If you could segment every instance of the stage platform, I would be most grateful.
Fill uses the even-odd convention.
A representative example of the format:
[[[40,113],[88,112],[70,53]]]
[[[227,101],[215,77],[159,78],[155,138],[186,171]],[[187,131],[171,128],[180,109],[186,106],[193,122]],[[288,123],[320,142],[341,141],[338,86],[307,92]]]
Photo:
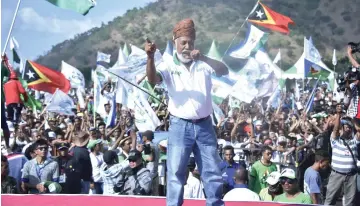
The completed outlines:
[[[51,195],[53,194],[45,195],[22,195],[1,195],[1,206],[17,206],[26,205],[31,206],[31,205],[54,206],[109,206],[113,205],[132,206],[166,206],[166,199],[163,197],[156,197],[122,196],[114,196],[92,195]],[[300,205],[302,204],[287,204],[267,202],[226,202],[225,205],[228,206],[263,206]],[[183,206],[205,206],[205,200],[194,200],[188,199],[184,201]]]

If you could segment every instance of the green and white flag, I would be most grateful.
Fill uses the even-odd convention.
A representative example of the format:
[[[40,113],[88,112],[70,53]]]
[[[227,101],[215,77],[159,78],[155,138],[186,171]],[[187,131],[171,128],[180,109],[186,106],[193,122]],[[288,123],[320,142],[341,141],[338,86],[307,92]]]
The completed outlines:
[[[264,46],[268,38],[269,34],[262,31],[256,27],[249,23],[250,27],[245,40],[237,47],[229,53],[229,55],[235,58],[245,59],[254,54],[261,48]]]
[[[86,15],[90,10],[92,8],[96,5],[96,1],[94,0],[45,0],[47,1],[54,5],[64,9],[69,9],[79,13],[83,15]]]

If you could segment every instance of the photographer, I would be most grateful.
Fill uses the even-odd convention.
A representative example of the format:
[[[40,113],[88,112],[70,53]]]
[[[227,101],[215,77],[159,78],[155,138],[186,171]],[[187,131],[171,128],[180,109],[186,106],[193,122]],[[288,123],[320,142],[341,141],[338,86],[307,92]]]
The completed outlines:
[[[347,51],[348,57],[353,67],[358,68],[360,68],[360,65],[356,60],[353,55],[354,53],[359,52],[360,48],[359,49],[360,45],[359,43],[357,44],[350,42],[348,45]]]
[[[360,114],[358,110],[359,102],[359,91],[360,77],[360,73],[358,70],[360,67],[359,63],[354,58],[353,54],[360,51],[360,44],[356,44],[351,42],[348,44],[347,53],[350,61],[353,67],[351,71],[346,72],[342,81],[344,86],[339,86],[345,88],[343,89],[339,89],[343,91],[345,90],[345,97],[344,102],[347,108],[347,116],[351,117],[352,118],[357,117],[355,118],[360,118]]]
[[[135,149],[130,151],[128,159],[129,165],[131,169],[121,174],[123,178],[114,186],[114,192],[124,195],[149,195],[151,192],[152,183],[152,179],[150,175],[150,171],[143,165],[142,158],[142,154],[137,150]]]

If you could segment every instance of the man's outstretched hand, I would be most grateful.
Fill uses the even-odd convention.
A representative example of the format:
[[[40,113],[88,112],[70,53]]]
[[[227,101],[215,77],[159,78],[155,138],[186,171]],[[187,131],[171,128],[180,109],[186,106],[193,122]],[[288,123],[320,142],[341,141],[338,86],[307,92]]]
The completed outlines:
[[[146,54],[147,52],[148,57],[153,58],[156,50],[157,48],[155,44],[153,43],[148,39],[146,39],[145,48]]]

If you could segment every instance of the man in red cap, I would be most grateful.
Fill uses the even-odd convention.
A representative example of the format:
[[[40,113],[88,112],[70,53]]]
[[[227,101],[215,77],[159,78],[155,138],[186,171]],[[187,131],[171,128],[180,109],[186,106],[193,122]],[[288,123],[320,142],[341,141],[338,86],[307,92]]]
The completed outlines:
[[[147,40],[145,47],[148,56],[147,63],[147,74],[148,80],[152,85],[164,82],[167,86],[169,98],[168,109],[170,113],[170,123],[167,152],[167,206],[180,205],[183,203],[184,186],[186,182],[186,170],[188,161],[191,153],[193,153],[201,175],[204,186],[207,205],[225,205],[221,199],[222,191],[222,179],[219,167],[220,158],[217,149],[217,139],[212,124],[211,115],[213,111],[212,107],[211,86],[212,88],[211,75],[214,73],[219,76],[228,74],[228,69],[223,63],[207,57],[201,54],[200,51],[195,49],[194,44],[196,37],[194,22],[190,19],[185,19],[176,24],[173,30],[173,40],[176,50],[172,62],[163,62],[155,67],[154,55],[156,50],[156,45]]]
[[[7,110],[7,118],[8,120],[13,122],[14,123],[18,123],[20,118],[21,111],[23,107],[23,103],[20,97],[21,93],[23,95],[25,103],[27,100],[27,95],[25,90],[20,82],[17,77],[17,74],[13,71],[11,71],[10,74],[9,81],[4,84],[4,88],[5,98]]]

